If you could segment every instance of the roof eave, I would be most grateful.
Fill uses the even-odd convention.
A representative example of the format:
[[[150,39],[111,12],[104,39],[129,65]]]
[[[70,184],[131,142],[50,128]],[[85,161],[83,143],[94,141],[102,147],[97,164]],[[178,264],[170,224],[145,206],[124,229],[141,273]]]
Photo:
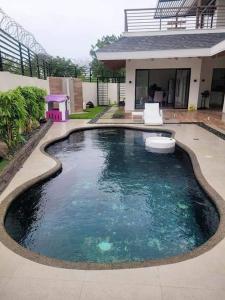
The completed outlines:
[[[97,53],[97,58],[102,61],[113,60],[119,60],[140,59],[149,59],[170,58],[175,58],[200,57],[204,57],[211,56],[211,48],[202,48],[200,49],[183,49],[152,51],[147,51],[115,52],[101,52]]]

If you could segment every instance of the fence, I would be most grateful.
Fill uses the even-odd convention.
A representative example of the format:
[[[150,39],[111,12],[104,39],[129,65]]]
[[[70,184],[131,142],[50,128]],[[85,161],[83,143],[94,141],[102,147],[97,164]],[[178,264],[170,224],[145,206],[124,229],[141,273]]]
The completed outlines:
[[[167,1],[162,1],[160,6],[156,8],[144,9],[125,9],[125,32],[148,31],[154,32],[155,31],[180,30],[210,29],[221,28],[225,28],[225,6],[217,6],[213,5],[203,6],[195,6],[183,7],[185,6],[176,7],[176,0],[174,2],[175,4],[168,7]]]
[[[1,29],[0,30],[0,71],[8,71],[17,74],[33,77],[37,77],[41,79],[46,79],[49,74],[49,64],[47,60],[45,55],[39,55],[35,53],[26,46],[17,40]]]
[[[111,101],[119,103],[121,101],[125,98],[125,77],[121,76],[117,77],[98,77],[97,80],[97,104],[100,106],[105,106],[109,105]]]

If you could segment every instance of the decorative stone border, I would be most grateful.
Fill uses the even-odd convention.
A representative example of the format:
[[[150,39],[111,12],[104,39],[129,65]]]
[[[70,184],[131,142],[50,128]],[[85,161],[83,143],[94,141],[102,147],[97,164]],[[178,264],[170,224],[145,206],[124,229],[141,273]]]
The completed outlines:
[[[154,260],[148,260],[141,262],[132,262],[120,263],[104,264],[80,262],[72,262],[54,259],[37,254],[21,246],[10,237],[6,231],[4,226],[4,222],[7,211],[12,201],[23,192],[35,184],[45,180],[61,170],[62,166],[60,161],[46,153],[46,148],[55,143],[66,139],[71,133],[93,129],[110,128],[121,128],[133,130],[137,130],[151,132],[165,132],[170,133],[174,138],[175,134],[175,131],[164,129],[146,129],[135,126],[117,125],[99,125],[97,126],[90,126],[82,127],[70,130],[63,136],[52,140],[42,145],[40,149],[43,154],[55,160],[56,164],[55,167],[41,175],[23,184],[5,198],[0,207],[0,239],[3,244],[11,250],[25,258],[44,265],[49,266],[67,269],[88,270],[102,270],[125,269],[150,267],[177,263],[197,257],[212,249],[215,246],[223,239],[225,238],[225,201],[207,182],[202,173],[196,156],[192,150],[184,144],[177,142],[178,146],[187,152],[191,160],[195,176],[200,185],[216,207],[220,216],[220,222],[219,227],[214,236],[209,239],[206,243],[190,252],[186,254],[164,259]]]
[[[197,123],[198,126],[206,130],[220,138],[224,140],[225,140],[225,134],[217,130],[202,122]]]
[[[14,176],[18,171],[37,145],[44,136],[51,126],[53,122],[49,120],[48,122],[41,127],[39,131],[32,136],[28,141],[16,154],[10,163],[4,169],[0,174],[0,194],[1,194],[11,181]]]

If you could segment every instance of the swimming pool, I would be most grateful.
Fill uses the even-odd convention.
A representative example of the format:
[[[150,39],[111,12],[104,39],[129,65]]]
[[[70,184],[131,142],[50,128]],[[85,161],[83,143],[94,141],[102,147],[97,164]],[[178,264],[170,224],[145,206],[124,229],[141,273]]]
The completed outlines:
[[[63,163],[63,169],[61,173],[45,182],[36,185],[17,197],[10,206],[5,219],[5,227],[9,235],[22,246],[36,253],[49,257],[72,262],[111,263],[138,262],[167,258],[188,253],[206,242],[217,230],[219,223],[219,216],[216,208],[200,187],[193,173],[192,165],[188,156],[182,149],[177,148],[175,153],[167,155],[153,154],[146,152],[144,142],[145,138],[151,135],[168,135],[168,133],[154,133],[118,128],[111,129],[97,129],[77,132],[70,135],[68,139],[57,143],[48,148],[48,153],[58,158]]]

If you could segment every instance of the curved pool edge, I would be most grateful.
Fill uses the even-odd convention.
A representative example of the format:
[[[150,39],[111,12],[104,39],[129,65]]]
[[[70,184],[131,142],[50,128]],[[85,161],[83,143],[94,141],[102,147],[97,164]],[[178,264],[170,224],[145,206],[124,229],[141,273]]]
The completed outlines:
[[[37,254],[21,246],[9,236],[5,229],[4,222],[7,211],[10,205],[15,199],[19,195],[30,187],[47,179],[54,175],[62,169],[62,165],[60,161],[54,157],[49,155],[46,151],[48,147],[69,137],[72,133],[87,130],[103,128],[120,128],[137,130],[151,132],[166,132],[175,137],[176,133],[174,130],[163,128],[147,128],[138,126],[120,125],[108,125],[86,125],[71,129],[61,136],[51,139],[39,146],[40,152],[44,155],[55,161],[55,166],[39,176],[35,177],[19,186],[4,199],[0,205],[0,240],[7,248],[26,259],[44,265],[58,268],[84,270],[102,270],[125,269],[129,269],[142,268],[165,265],[179,263],[199,256],[207,252],[216,246],[221,241],[225,238],[225,201],[212,187],[207,181],[202,173],[198,160],[194,152],[186,145],[177,140],[177,145],[180,147],[189,155],[196,178],[202,188],[210,198],[218,210],[220,218],[220,223],[216,233],[204,244],[190,252],[183,255],[174,256],[174,257],[155,260],[148,260],[141,262],[106,263],[104,264],[80,262],[70,262],[56,259]]]

